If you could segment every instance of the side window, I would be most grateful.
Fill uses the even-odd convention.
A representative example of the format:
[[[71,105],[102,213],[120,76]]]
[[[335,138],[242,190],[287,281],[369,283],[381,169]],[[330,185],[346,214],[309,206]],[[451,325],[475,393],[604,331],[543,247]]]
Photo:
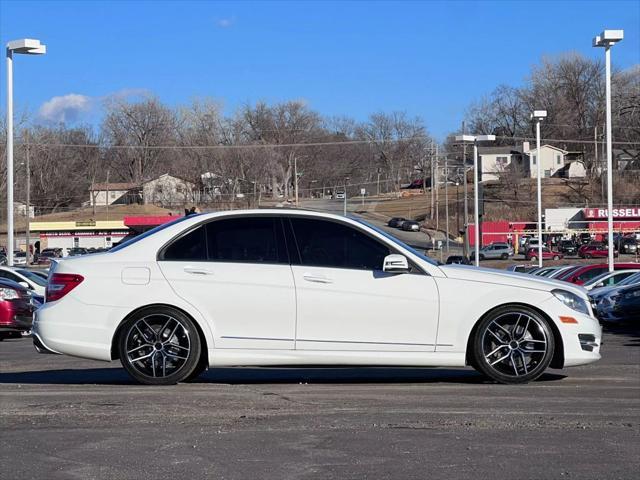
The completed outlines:
[[[390,251],[388,247],[354,228],[334,222],[322,220],[298,218],[291,218],[291,222],[295,236],[302,265],[366,270],[381,270],[385,256],[389,255]]]
[[[255,263],[287,263],[285,247],[282,241],[281,225],[279,219],[271,217],[241,217],[210,222],[206,225],[209,261],[226,262]]]
[[[206,261],[206,248],[205,231],[204,226],[200,226],[185,235],[183,235],[166,248],[162,256],[162,260],[177,261]]]
[[[1,270],[0,271],[0,278],[4,278],[17,282],[21,281],[21,279],[12,273],[7,271]]]
[[[583,281],[587,281],[601,274],[605,271],[606,271],[606,268],[594,268],[589,270],[578,276],[578,280]]]

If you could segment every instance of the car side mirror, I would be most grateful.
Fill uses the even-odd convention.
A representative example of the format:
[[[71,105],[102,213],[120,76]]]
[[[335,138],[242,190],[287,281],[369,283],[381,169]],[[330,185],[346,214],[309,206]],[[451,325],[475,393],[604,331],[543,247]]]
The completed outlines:
[[[21,284],[20,285],[28,289],[31,289],[31,286],[25,281],[21,281],[17,283]]]
[[[409,272],[409,266],[407,258],[403,255],[397,254],[391,254],[384,257],[383,267],[383,271],[389,273],[397,273],[397,274]]]

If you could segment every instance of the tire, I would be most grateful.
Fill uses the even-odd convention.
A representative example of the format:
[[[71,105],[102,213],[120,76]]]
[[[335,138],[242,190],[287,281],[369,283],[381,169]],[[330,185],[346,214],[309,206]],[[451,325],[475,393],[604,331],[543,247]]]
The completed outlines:
[[[560,257],[558,255],[554,255],[553,260],[559,260]]]
[[[508,305],[496,309],[488,314],[480,323],[472,340],[471,364],[476,370],[497,382],[505,384],[518,384],[527,383],[536,379],[546,370],[552,360],[555,346],[553,333],[547,320],[535,310],[524,306]]]
[[[531,256],[530,261],[537,261],[537,256],[533,255],[535,256]]]
[[[186,380],[191,376],[199,365],[202,347],[198,332],[192,320],[182,312],[170,307],[149,307],[141,310],[127,320],[123,326],[118,341],[119,356],[124,369],[139,383],[150,385],[172,385]]]
[[[482,254],[479,255],[479,260],[481,261],[485,259],[485,256]]]
[[[591,259],[592,257],[592,255],[590,254],[585,254],[584,258],[587,259]]]
[[[507,260],[508,258],[508,254],[504,253],[502,253],[500,258],[503,260]]]

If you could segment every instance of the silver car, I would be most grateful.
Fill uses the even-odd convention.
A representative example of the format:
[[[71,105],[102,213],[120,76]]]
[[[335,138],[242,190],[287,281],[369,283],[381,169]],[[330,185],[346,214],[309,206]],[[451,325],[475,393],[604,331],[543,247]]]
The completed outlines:
[[[509,244],[505,243],[495,243],[482,247],[479,251],[479,260],[490,259],[507,259],[514,255],[514,250]],[[472,251],[471,258],[475,258],[475,251]]]

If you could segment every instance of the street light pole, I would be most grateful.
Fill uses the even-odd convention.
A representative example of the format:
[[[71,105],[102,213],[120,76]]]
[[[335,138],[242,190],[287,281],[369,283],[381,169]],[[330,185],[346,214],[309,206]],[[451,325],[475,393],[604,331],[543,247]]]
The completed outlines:
[[[26,169],[26,226],[25,230],[26,244],[26,265],[29,266],[30,264],[31,253],[30,250],[30,159],[29,136],[29,132],[27,129],[25,132],[26,148],[25,157]]]
[[[613,230],[613,199],[612,136],[611,113],[611,67],[610,48],[616,43],[620,41],[624,38],[624,34],[623,30],[604,30],[601,34],[593,39],[593,47],[605,47],[605,70],[606,102],[606,134],[607,156],[607,194],[608,200],[607,204],[608,230],[608,266],[610,272],[614,271],[614,253]]]
[[[7,156],[7,237],[7,266],[13,266],[14,232],[14,205],[13,190],[14,186],[13,137],[13,53],[37,55],[46,53],[46,46],[41,44],[39,40],[29,39],[21,39],[8,42],[6,48],[7,86],[7,110],[6,114],[7,134],[6,144]]]
[[[542,251],[542,211],[541,188],[541,175],[542,169],[541,165],[542,161],[540,133],[540,124],[543,119],[546,118],[547,114],[546,110],[535,110],[531,116],[531,118],[536,120],[536,141],[537,191],[537,222],[538,244],[538,266],[541,268],[543,264]]]
[[[460,135],[456,137],[456,141],[469,142],[473,142],[473,157],[474,179],[474,250],[474,262],[476,266],[479,266],[480,233],[479,216],[479,189],[478,166],[478,148],[477,143],[480,141],[495,141],[495,135]]]

